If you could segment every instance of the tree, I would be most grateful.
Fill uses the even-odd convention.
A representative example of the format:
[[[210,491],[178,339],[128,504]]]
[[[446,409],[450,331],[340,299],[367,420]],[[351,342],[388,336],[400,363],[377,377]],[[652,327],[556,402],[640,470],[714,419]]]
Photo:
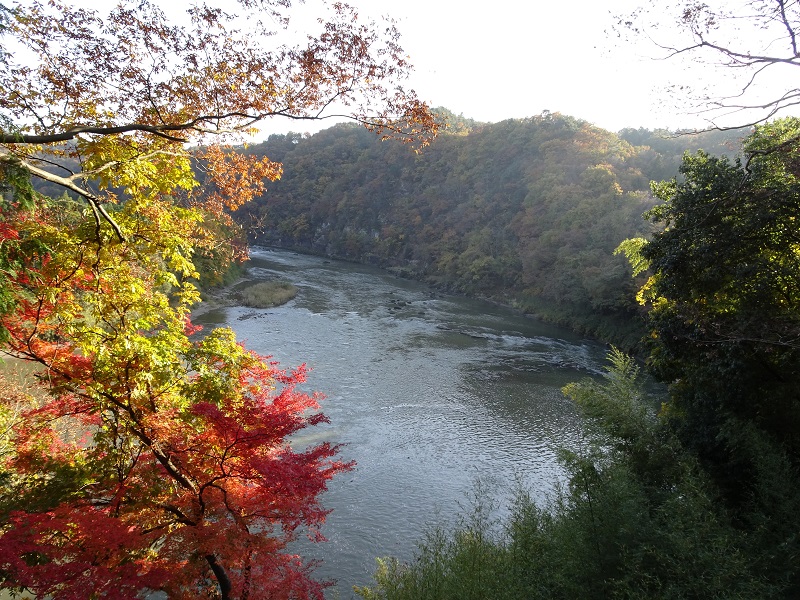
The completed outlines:
[[[702,2],[694,0],[680,0],[668,4],[653,0],[632,13],[618,18],[618,33],[645,36],[665,51],[661,58],[677,59],[681,57],[727,69],[725,84],[732,83],[732,89],[722,91],[722,83],[718,83],[715,90],[702,89],[692,91],[691,86],[684,84],[675,85],[671,91],[679,95],[681,105],[685,105],[687,94],[694,95],[697,113],[706,117],[712,126],[724,128],[753,125],[784,113],[800,103],[800,88],[792,86],[794,67],[800,67],[800,53],[797,48],[800,31],[800,3],[792,0],[739,0],[735,2]]]
[[[649,363],[656,377],[671,385],[666,414],[687,445],[693,449],[721,489],[723,498],[764,558],[762,570],[774,578],[787,580],[794,596],[800,587],[796,570],[798,490],[800,404],[797,383],[800,378],[800,242],[795,221],[800,210],[800,171],[797,160],[800,120],[788,119],[757,127],[744,146],[745,160],[717,158],[701,153],[685,156],[680,179],[653,185],[653,193],[664,203],[648,213],[651,219],[665,228],[649,241],[628,242],[625,247],[641,268],[649,267],[652,274],[639,296],[650,305],[651,352]],[[781,556],[765,557],[776,547],[782,547]]]
[[[305,378],[305,366],[290,372],[240,346],[229,329],[216,329],[201,339],[189,320],[190,307],[199,300],[194,257],[205,248],[231,255],[219,225],[231,222],[226,213],[264,189],[264,180],[280,177],[280,164],[243,155],[224,145],[239,141],[266,117],[321,118],[335,100],[352,108],[351,116],[381,134],[426,142],[437,128],[426,106],[396,84],[409,69],[392,26],[379,36],[373,24],[362,25],[348,6],[332,4],[333,16],[303,48],[263,46],[270,38],[236,26],[243,22],[262,35],[265,22],[285,23],[288,0],[241,0],[247,21],[206,5],[191,7],[186,24],[172,23],[148,1],[122,3],[105,15],[54,2],[0,6],[0,78],[0,330],[4,352],[40,365],[39,379],[48,394],[27,409],[3,404],[0,467],[0,586],[63,598],[131,598],[151,590],[164,590],[173,598],[321,598],[323,585],[310,579],[312,565],[286,552],[286,545],[305,529],[315,539],[326,514],[318,500],[329,479],[350,466],[334,458],[337,448],[325,443],[298,450],[288,443],[292,433],[325,420],[317,411],[319,397],[295,389]],[[34,192],[31,176],[59,185],[72,195],[53,200]]]
[[[797,265],[800,242],[793,224],[800,209],[800,189],[795,155],[800,121],[786,120],[759,127],[744,145],[749,158],[743,163],[700,153],[686,156],[680,171],[684,179],[653,184],[653,194],[665,203],[649,211],[648,216],[665,228],[641,247],[641,256],[653,272],[644,295],[652,305],[650,320],[656,334],[652,363],[664,381],[677,381],[693,395],[708,394],[716,400],[711,405],[698,398],[695,408],[684,407],[688,419],[701,421],[703,429],[717,423],[703,438],[717,440],[719,423],[732,416],[755,423],[792,447],[792,456],[800,457],[793,435],[800,412],[794,383],[800,373],[800,319],[797,308],[800,297],[800,272]]]
[[[178,280],[194,273],[188,256],[201,214],[197,209],[178,209],[167,198],[138,202],[135,196],[113,213],[126,242],[119,241],[108,224],[101,228],[102,240],[96,241],[95,223],[65,201],[24,213],[8,242],[25,258],[25,268],[7,282],[18,305],[1,319],[8,336],[6,353],[42,364],[41,377],[51,396],[23,413],[4,437],[14,451],[3,456],[4,489],[0,497],[4,520],[0,546],[1,587],[24,587],[44,596],[130,598],[143,589],[165,589],[174,597],[193,598],[219,590],[222,598],[250,597],[321,596],[321,586],[308,578],[308,565],[281,550],[306,526],[314,536],[326,513],[317,500],[328,479],[349,466],[333,458],[337,449],[326,443],[295,452],[285,438],[304,427],[325,421],[323,416],[305,413],[318,407],[318,397],[299,393],[294,387],[305,379],[305,368],[288,373],[237,344],[230,329],[218,328],[199,341],[189,338],[197,330],[188,322],[188,311],[199,295],[191,282]]]

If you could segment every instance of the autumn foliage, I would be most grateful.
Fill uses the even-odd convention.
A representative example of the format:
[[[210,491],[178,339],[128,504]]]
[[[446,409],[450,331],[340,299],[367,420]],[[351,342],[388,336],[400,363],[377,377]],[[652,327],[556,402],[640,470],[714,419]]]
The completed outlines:
[[[291,2],[241,0],[238,17],[208,5],[192,7],[184,24],[172,22],[150,2],[121,3],[105,15],[54,2],[0,5],[0,339],[4,353],[36,365],[41,392],[34,397],[18,390],[0,397],[0,587],[60,598],[134,598],[159,589],[172,598],[320,598],[325,584],[311,579],[312,565],[287,550],[287,544],[302,534],[318,540],[326,514],[318,499],[331,477],[349,468],[329,442],[298,448],[289,443],[295,433],[326,420],[318,410],[319,395],[299,391],[307,369],[283,370],[268,358],[246,350],[226,327],[203,333],[189,321],[190,309],[198,300],[196,258],[212,253],[221,267],[235,256],[235,225],[228,215],[281,175],[280,163],[237,153],[236,147],[265,117],[320,118],[335,103],[372,130],[425,144],[437,128],[426,105],[398,84],[409,68],[393,29],[362,23],[347,5],[333,3],[319,33],[299,45],[268,47],[265,25],[285,26]],[[32,176],[70,194],[54,200],[33,191]]]
[[[94,223],[59,206],[57,211],[41,205],[25,212],[5,206],[4,245],[10,254],[26,255],[24,268],[6,281],[18,305],[1,318],[8,337],[6,352],[41,364],[40,378],[50,391],[49,397],[18,413],[6,438],[13,450],[2,457],[4,525],[0,539],[0,566],[6,585],[65,598],[130,598],[143,589],[164,589],[174,598],[216,597],[220,589],[236,597],[318,597],[323,587],[309,578],[309,566],[284,548],[301,530],[316,536],[326,514],[317,499],[331,477],[349,466],[335,459],[336,448],[325,443],[301,450],[292,449],[286,438],[305,427],[325,421],[317,410],[319,397],[299,392],[295,387],[305,380],[305,367],[285,372],[266,358],[244,350],[227,328],[215,329],[202,338],[188,320],[189,307],[197,300],[197,289],[185,278],[192,275],[191,238],[200,214],[154,198],[147,203],[127,202],[113,215],[127,241],[121,243],[108,225],[97,241]],[[25,240],[36,240],[35,248],[26,248]]]

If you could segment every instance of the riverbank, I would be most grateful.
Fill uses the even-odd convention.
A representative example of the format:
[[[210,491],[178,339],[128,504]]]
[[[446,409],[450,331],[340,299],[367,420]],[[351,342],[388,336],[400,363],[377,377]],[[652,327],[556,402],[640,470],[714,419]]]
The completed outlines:
[[[226,285],[205,289],[201,291],[201,301],[192,308],[191,315],[193,319],[220,308],[237,305],[234,289],[238,286],[253,280],[245,276],[241,276],[232,282]]]

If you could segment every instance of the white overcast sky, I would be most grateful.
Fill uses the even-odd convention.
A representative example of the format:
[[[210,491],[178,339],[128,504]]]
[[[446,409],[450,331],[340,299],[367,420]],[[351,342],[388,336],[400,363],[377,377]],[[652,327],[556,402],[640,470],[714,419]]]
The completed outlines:
[[[566,2],[535,0],[493,0],[477,3],[449,0],[348,0],[349,4],[359,8],[360,16],[378,19],[386,14],[396,20],[402,44],[416,68],[410,84],[422,99],[434,106],[444,106],[457,114],[487,122],[532,116],[547,110],[578,117],[615,132],[624,127],[672,128],[705,126],[698,118],[662,107],[663,89],[682,71],[676,61],[653,60],[660,53],[652,42],[643,39],[638,45],[617,38],[613,33],[614,15],[630,12],[639,2],[635,0],[573,0]],[[266,129],[280,128],[284,124],[274,123]],[[305,5],[313,12],[312,4]]]
[[[571,2],[495,0],[468,5],[448,0],[405,0],[399,3],[380,0],[363,0],[364,10],[371,12],[380,4],[397,20],[404,46],[416,67],[414,86],[421,97],[477,120],[493,122],[505,119],[532,116],[546,110],[568,114],[585,119],[605,128],[616,130],[626,126],[667,125],[666,117],[660,119],[653,115],[653,90],[658,72],[665,65],[641,58],[608,34],[614,21],[609,11],[614,9],[614,2],[575,0]]]
[[[402,36],[401,42],[416,68],[411,85],[422,99],[480,121],[492,122],[535,115],[547,110],[575,116],[614,132],[626,127],[669,128],[705,128],[709,122],[693,113],[693,106],[666,92],[672,84],[708,89],[712,96],[735,93],[731,70],[701,65],[691,58],[663,60],[665,54],[655,42],[676,42],[678,35],[666,19],[645,37],[634,40],[620,39],[613,30],[617,15],[626,15],[648,0],[572,0],[566,3],[540,0],[491,0],[478,3],[452,0],[348,0],[349,4],[358,7],[362,17],[379,18],[385,14],[395,19]],[[727,8],[747,0],[726,0]],[[313,11],[312,0],[306,9]],[[664,6],[676,3],[663,0]]]
[[[614,132],[626,127],[668,128],[706,128],[707,122],[693,113],[691,104],[678,102],[665,91],[671,84],[709,88],[711,95],[733,94],[731,70],[696,64],[691,58],[666,60],[655,42],[675,42],[677,35],[666,18],[651,35],[653,39],[626,40],[617,37],[613,30],[617,15],[625,15],[649,0],[572,0],[563,3],[550,0],[491,0],[480,2],[460,0],[344,0],[359,9],[360,18],[379,21],[384,15],[394,19],[402,35],[401,44],[416,67],[408,87],[415,89],[421,99],[479,121],[492,122],[535,115],[547,110],[577,117]],[[264,124],[261,135],[292,130],[313,131],[330,126],[332,121],[316,123],[278,120]],[[296,4],[292,14],[301,13],[290,28],[299,32],[319,15],[318,0],[305,0],[305,4]],[[182,14],[190,3],[179,0],[153,0],[171,15]],[[76,4],[104,10],[111,4],[103,0],[75,0]],[[679,0],[657,0],[660,18],[661,3],[672,6]],[[726,7],[742,4],[748,0],[725,0]],[[785,82],[778,79],[778,89]]]

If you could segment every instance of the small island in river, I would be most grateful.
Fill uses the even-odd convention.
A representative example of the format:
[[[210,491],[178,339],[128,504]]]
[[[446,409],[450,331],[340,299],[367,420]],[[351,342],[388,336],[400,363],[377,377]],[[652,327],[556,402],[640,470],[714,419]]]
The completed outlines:
[[[238,296],[239,302],[244,306],[256,308],[270,308],[284,304],[296,297],[297,293],[297,287],[290,283],[285,281],[263,281],[247,287],[238,292]]]

